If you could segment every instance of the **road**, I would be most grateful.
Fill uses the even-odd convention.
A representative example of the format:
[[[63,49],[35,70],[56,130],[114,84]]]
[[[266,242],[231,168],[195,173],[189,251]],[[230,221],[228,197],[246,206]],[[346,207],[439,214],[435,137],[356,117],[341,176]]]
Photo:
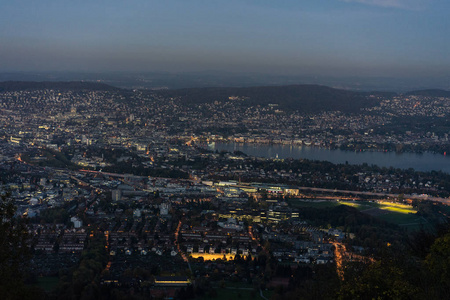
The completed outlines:
[[[343,244],[336,242],[333,243],[335,250],[334,249],[335,258],[337,273],[338,275],[341,280],[344,280],[344,266],[343,268],[344,261],[344,257],[346,250],[345,244],[344,246]]]
[[[347,251],[345,244],[336,241],[334,242],[333,242],[335,258],[336,266],[338,277],[342,280],[344,280],[344,263],[347,261],[358,261],[367,263],[371,262],[372,263],[376,261],[373,258],[360,255]]]
[[[189,262],[189,260],[185,253],[181,251],[181,249],[178,240],[179,233],[182,223],[181,219],[178,224],[177,228],[174,235],[175,235],[175,240],[174,242],[178,252],[182,257],[184,261],[188,264],[189,269],[192,275],[192,271],[191,266]]]

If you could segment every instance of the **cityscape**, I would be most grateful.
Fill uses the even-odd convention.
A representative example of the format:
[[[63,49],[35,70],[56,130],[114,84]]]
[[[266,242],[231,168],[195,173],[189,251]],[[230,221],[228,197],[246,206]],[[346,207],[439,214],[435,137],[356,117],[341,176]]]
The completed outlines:
[[[250,0],[205,1],[201,0],[129,1],[41,1],[21,0],[2,3],[0,11],[0,300],[231,300],[397,300],[450,299],[450,39],[449,2],[441,0],[352,0],[280,1]]]
[[[338,148],[344,151],[418,152],[433,151],[445,160],[448,147],[448,98],[440,96],[406,95],[367,95],[373,106],[361,108],[359,112],[341,110],[304,113],[300,110],[285,110],[283,102],[255,106],[244,96],[229,95],[224,101],[193,103],[152,90],[124,90],[94,83],[54,83],[54,87],[20,83],[19,88],[8,82],[0,96],[2,138],[1,151],[2,187],[5,199],[14,199],[15,217],[27,220],[27,246],[30,250],[26,281],[34,287],[41,286],[42,297],[101,297],[119,299],[130,294],[137,298],[167,299],[216,298],[225,291],[231,296],[269,299],[298,297],[298,286],[303,286],[312,297],[327,297],[328,289],[314,290],[321,280],[315,272],[325,272],[337,282],[345,278],[348,266],[354,263],[374,264],[385,246],[397,247],[414,242],[419,234],[430,234],[448,222],[450,195],[450,174],[440,171],[419,172],[412,169],[396,169],[373,165],[333,164],[329,162],[289,158],[253,157],[239,151],[228,152],[210,149],[216,143],[267,145],[287,144],[307,147]],[[437,127],[418,122],[406,132],[396,116],[407,123],[408,116],[433,118],[444,125]]]

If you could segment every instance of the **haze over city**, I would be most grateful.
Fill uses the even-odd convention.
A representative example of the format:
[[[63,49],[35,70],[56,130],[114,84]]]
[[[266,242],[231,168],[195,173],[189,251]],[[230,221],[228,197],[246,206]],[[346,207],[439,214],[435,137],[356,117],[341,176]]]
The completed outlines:
[[[54,71],[99,72],[119,71],[132,72],[155,71],[186,72],[210,70],[275,74],[323,76],[367,76],[433,78],[450,75],[449,40],[444,37],[450,36],[450,26],[448,16],[449,2],[441,0],[379,0],[259,1],[244,0],[212,1],[142,1],[22,1],[2,2],[0,13],[0,72],[37,72]]]

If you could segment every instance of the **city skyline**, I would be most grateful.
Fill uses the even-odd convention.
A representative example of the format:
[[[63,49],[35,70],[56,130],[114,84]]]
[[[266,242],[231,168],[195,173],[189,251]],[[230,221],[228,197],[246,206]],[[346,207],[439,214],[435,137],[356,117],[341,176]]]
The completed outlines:
[[[345,76],[430,77],[448,76],[450,72],[449,43],[444,37],[448,35],[450,26],[445,13],[450,5],[444,1],[360,0],[307,1],[275,3],[267,1],[191,1],[187,2],[171,0],[162,2],[146,1],[98,1],[94,3],[83,1],[75,3],[46,1],[42,2],[22,1],[3,4],[0,14],[0,38],[4,41],[0,47],[0,72],[70,71],[95,72],[132,72],[155,71],[188,72],[210,70],[327,76]]]

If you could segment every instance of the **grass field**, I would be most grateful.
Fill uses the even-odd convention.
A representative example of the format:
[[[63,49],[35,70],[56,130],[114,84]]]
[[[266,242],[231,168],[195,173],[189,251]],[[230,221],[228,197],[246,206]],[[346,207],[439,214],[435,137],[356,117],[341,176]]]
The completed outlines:
[[[386,210],[388,210],[394,212],[406,214],[414,214],[418,211],[412,207],[413,206],[398,203],[394,203],[382,201],[378,201],[381,206],[380,208]]]
[[[352,206],[363,212],[365,211],[369,214],[373,216],[388,222],[403,226],[409,229],[414,230],[419,229],[423,225],[427,224],[426,220],[416,215],[417,211],[416,209],[409,205],[402,204],[398,203],[393,203],[385,201],[371,202],[364,201],[358,202],[354,202],[340,201],[339,203]]]
[[[293,199],[289,201],[292,206],[297,208],[308,207],[319,208],[317,209],[335,207],[339,205],[345,205],[353,207],[363,212],[367,211],[367,214],[398,225],[407,227],[407,228],[412,230],[419,229],[422,225],[426,226],[427,222],[416,215],[417,211],[416,209],[409,205],[397,203],[393,203],[386,201],[379,201],[375,202],[367,201],[346,201],[324,200],[299,200]]]
[[[375,202],[363,201],[339,201],[338,203],[342,205],[346,205],[357,208],[357,209],[361,211],[373,208],[379,208],[380,206],[379,204]]]
[[[323,208],[328,208],[335,207],[341,205],[346,205],[354,207],[359,210],[363,210],[375,207],[380,207],[380,204],[375,202],[363,201],[347,201],[325,200],[302,200],[292,199],[288,201],[293,207],[300,208],[304,207]]]
[[[393,203],[385,201],[372,202],[364,201],[341,201],[337,203],[351,206],[356,208],[359,210],[363,211],[368,209],[377,208],[381,210],[403,214],[414,214],[418,211],[412,207],[413,206],[397,203]]]
[[[336,201],[322,200],[303,200],[291,199],[293,200],[289,200],[289,202],[293,207],[300,208],[304,207],[323,208],[334,207],[340,205],[340,203]]]
[[[425,222],[420,218],[413,214],[407,214],[395,212],[391,212],[386,214],[379,216],[379,218],[388,222],[394,223],[399,225],[406,224],[416,223]]]

